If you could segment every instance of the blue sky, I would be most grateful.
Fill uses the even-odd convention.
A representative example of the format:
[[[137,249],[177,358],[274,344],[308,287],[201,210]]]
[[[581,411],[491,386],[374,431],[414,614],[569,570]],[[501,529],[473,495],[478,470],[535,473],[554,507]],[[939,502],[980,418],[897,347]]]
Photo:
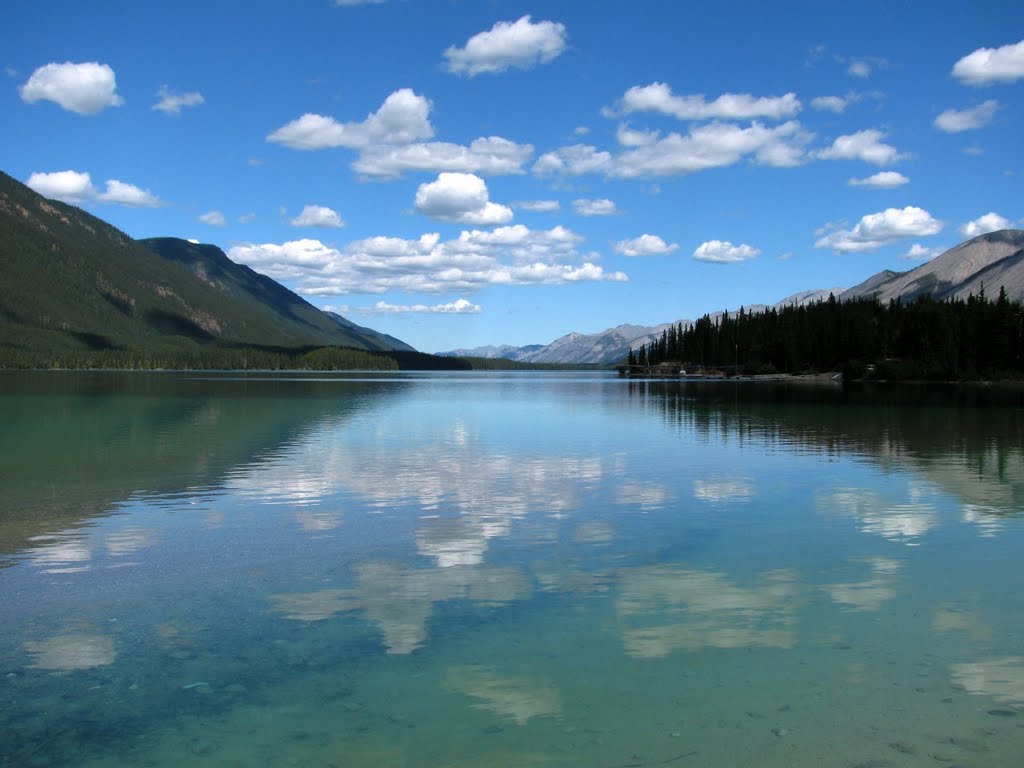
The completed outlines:
[[[851,286],[882,269],[906,270],[977,233],[1024,223],[1024,4],[1017,2],[719,3],[465,0],[105,2],[18,3],[5,11],[0,38],[0,168],[44,194],[78,204],[135,237],[176,236],[217,244],[233,258],[273,277],[315,303],[430,352],[489,344],[547,343],[573,330],[590,334],[621,323],[656,324],[749,304],[772,303],[803,289]]]

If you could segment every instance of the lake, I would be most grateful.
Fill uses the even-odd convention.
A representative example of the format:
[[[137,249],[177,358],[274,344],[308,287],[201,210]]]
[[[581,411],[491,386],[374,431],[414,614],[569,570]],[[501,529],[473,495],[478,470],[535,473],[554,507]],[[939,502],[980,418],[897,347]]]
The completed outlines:
[[[1018,766],[1024,751],[1024,395],[1013,389],[908,386],[870,389],[620,379],[604,373],[336,374],[0,373],[0,766],[584,766],[592,768],[659,766]]]

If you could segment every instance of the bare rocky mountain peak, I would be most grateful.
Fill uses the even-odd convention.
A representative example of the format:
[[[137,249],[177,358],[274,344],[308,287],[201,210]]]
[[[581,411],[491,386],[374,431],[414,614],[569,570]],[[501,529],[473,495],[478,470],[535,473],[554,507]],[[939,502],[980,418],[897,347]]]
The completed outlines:
[[[820,301],[827,301],[830,295],[838,299],[845,289],[838,287],[828,289],[814,289],[802,291],[785,298],[773,305],[776,308],[780,308],[792,306],[802,306]]]
[[[970,294],[979,295],[983,284],[987,293],[993,298],[1002,287],[1010,298],[1024,298],[1024,230],[1001,230],[979,236],[955,246],[932,260],[906,272],[883,271],[844,293],[843,299],[874,296],[884,303],[901,296],[905,300],[927,295],[939,300],[954,298],[965,298]]]

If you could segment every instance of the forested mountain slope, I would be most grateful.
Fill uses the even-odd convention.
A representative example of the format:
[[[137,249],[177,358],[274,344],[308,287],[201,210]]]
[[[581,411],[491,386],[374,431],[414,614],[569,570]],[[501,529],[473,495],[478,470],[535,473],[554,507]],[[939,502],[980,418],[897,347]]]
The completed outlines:
[[[289,349],[331,345],[367,350],[408,349],[408,345],[375,332],[364,334],[358,326],[332,318],[272,280],[230,260],[218,248],[166,237],[140,242],[77,207],[46,199],[4,173],[0,173],[0,353],[8,359],[30,360],[53,353],[113,351],[163,357],[203,350],[249,347]]]

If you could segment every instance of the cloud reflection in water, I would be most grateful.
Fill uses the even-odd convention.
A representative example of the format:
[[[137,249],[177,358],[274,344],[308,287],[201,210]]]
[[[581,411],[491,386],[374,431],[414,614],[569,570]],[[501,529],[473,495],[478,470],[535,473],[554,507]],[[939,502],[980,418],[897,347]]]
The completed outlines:
[[[896,582],[896,575],[903,566],[900,562],[889,558],[879,557],[864,558],[871,570],[871,577],[863,581],[823,585],[822,589],[830,595],[833,601],[851,610],[858,611],[878,611],[885,602],[897,597]]]
[[[333,510],[312,510],[300,508],[295,513],[295,518],[302,530],[312,533],[320,533],[333,530],[340,526],[342,519],[341,513]]]
[[[357,585],[352,589],[328,589],[309,592],[270,595],[272,610],[289,619],[305,621],[322,621],[343,612],[359,611],[381,628],[388,654],[407,654],[424,645],[428,638],[427,624],[434,603],[451,600],[468,600],[478,604],[494,606],[529,598],[532,594],[531,582],[523,572],[515,568],[454,567],[431,569],[415,569],[388,562],[367,562],[356,567]]]
[[[75,531],[62,532],[33,537],[32,542],[46,542],[31,552],[32,562],[46,573],[53,574],[83,572],[91,568],[92,553],[89,542],[84,533]]]
[[[115,661],[116,653],[113,638],[107,635],[92,633],[78,632],[61,634],[46,640],[26,641],[23,646],[33,657],[31,667],[42,669],[62,671],[78,670],[110,665]]]
[[[133,526],[123,530],[114,532],[108,535],[106,539],[107,552],[113,557],[119,557],[133,554],[142,549],[152,546],[156,543],[156,536],[153,532],[137,526]]]
[[[537,677],[501,675],[493,669],[485,667],[462,666],[449,669],[446,675],[446,684],[449,690],[480,700],[473,707],[491,711],[501,716],[515,721],[517,725],[525,725],[531,718],[541,716],[559,716],[563,710],[558,692],[550,681]]]
[[[1005,529],[1007,523],[1003,517],[1006,513],[1005,508],[977,504],[965,503],[961,511],[961,518],[964,523],[975,525],[980,536],[987,538],[995,537]]]
[[[855,519],[859,524],[861,531],[910,546],[917,546],[924,535],[938,525],[938,516],[933,505],[924,500],[929,490],[914,484],[908,491],[908,501],[904,503],[891,503],[874,490],[854,488],[839,488],[827,493],[820,494],[816,499],[817,508],[825,514],[847,516]]]
[[[755,496],[756,492],[754,485],[751,480],[744,478],[717,477],[708,479],[697,479],[693,481],[693,490],[695,498],[702,501],[717,503],[728,502],[747,502]]]
[[[616,494],[616,501],[620,506],[639,509],[646,512],[656,510],[664,507],[670,499],[670,492],[662,485],[651,482],[632,481],[621,484]]]
[[[311,532],[330,530],[340,524],[340,513],[309,511],[315,504],[339,504],[338,496],[359,496],[370,510],[382,514],[398,513],[412,507],[423,514],[415,536],[418,552],[433,559],[439,568],[482,564],[490,539],[509,536],[512,521],[538,513],[555,520],[579,509],[581,496],[598,488],[603,479],[626,469],[608,468],[603,457],[571,454],[527,455],[496,451],[461,417],[425,436],[414,435],[401,442],[379,438],[373,433],[360,433],[360,440],[353,440],[348,430],[328,421],[309,430],[302,442],[233,472],[226,482],[229,489],[240,497],[266,503],[289,503],[299,508],[295,515],[300,527]],[[664,506],[668,492],[656,484],[633,481],[620,488],[619,499],[646,510]],[[437,430],[447,434],[447,439],[436,440]]]
[[[787,569],[760,574],[756,585],[749,587],[737,586],[723,573],[691,570],[675,565],[656,565],[620,571],[620,592],[616,605],[627,653],[635,657],[663,657],[677,650],[694,651],[704,647],[734,648],[755,646],[789,648],[795,643],[797,620],[798,574]]]
[[[999,702],[1024,706],[1024,658],[1013,656],[968,663],[955,664],[951,666],[952,682],[970,693],[992,696]]]

